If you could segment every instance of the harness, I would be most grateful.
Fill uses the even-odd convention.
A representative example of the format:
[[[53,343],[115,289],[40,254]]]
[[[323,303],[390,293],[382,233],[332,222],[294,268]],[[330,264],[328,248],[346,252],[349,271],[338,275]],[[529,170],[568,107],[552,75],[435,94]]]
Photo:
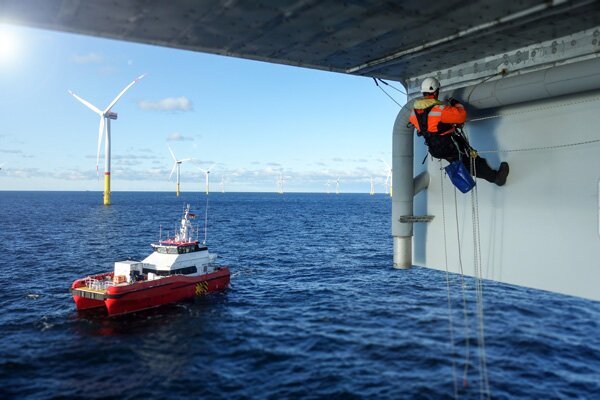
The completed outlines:
[[[433,104],[425,109],[413,109],[417,120],[417,134],[424,137],[426,143],[432,156],[436,158],[442,158],[447,159],[456,158],[460,159],[463,154],[469,155],[472,149],[468,142],[459,128],[452,124],[438,123],[438,132],[430,132],[428,129],[428,118],[432,108],[438,104]]]

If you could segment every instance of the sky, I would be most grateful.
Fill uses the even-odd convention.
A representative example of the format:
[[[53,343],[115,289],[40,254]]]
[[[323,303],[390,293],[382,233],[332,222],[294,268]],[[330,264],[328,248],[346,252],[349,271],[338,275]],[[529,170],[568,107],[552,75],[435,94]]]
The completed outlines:
[[[180,158],[194,158],[181,166],[181,191],[198,192],[204,190],[204,175],[199,169],[215,165],[211,173],[211,190],[220,190],[223,181],[225,191],[273,192],[277,190],[277,179],[281,173],[285,178],[284,190],[291,192],[323,192],[335,189],[335,179],[340,178],[340,192],[369,192],[371,176],[377,192],[385,192],[386,163],[391,164],[392,129],[399,107],[377,88],[369,78],[187,51],[0,24],[0,190],[104,190],[96,172],[96,159],[99,117],[67,93],[71,91],[103,110],[121,90],[141,74],[147,74],[127,92],[113,108],[119,118],[112,122],[112,191],[175,191],[175,179],[168,177],[174,163],[167,146]],[[403,95],[390,91],[401,105],[406,101]],[[104,166],[102,145],[100,176]]]

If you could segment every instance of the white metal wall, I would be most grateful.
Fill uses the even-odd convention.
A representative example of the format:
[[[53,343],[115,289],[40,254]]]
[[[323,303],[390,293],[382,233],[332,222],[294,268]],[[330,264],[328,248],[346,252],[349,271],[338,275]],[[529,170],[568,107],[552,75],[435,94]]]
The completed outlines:
[[[599,221],[600,142],[581,146],[525,152],[513,152],[483,155],[495,169],[501,160],[509,162],[511,170],[507,183],[503,188],[482,180],[478,180],[481,245],[484,277],[498,281],[600,300],[600,246]],[[489,111],[504,117],[469,123],[466,127],[473,146],[479,150],[516,149],[558,145],[600,139],[600,92],[521,104]],[[421,165],[423,150],[422,138],[415,141],[415,175],[427,168],[431,176],[429,188],[415,198],[415,215],[430,214],[436,217],[431,223],[415,225],[414,264],[444,270],[444,237],[439,162],[429,159],[425,166]],[[471,195],[457,192],[458,225],[465,273],[473,275],[473,248]],[[447,242],[450,272],[459,272],[454,191],[450,181],[444,177]]]

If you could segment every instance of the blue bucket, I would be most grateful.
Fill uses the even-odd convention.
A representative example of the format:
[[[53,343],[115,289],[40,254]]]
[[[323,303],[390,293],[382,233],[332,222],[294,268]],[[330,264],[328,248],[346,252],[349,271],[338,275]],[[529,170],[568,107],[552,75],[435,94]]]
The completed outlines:
[[[468,170],[460,160],[455,160],[445,167],[445,171],[454,185],[463,193],[467,193],[475,186],[475,182]]]

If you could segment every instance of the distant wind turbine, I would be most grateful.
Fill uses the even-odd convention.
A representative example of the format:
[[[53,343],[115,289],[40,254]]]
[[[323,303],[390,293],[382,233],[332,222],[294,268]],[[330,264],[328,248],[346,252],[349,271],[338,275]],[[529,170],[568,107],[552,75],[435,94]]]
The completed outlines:
[[[388,163],[385,160],[381,159],[381,161],[385,164],[386,168],[386,182],[385,180],[386,193],[389,193],[390,196],[392,196],[393,184],[392,185],[393,180],[392,169]]]
[[[221,192],[224,193],[225,193],[225,192],[224,175],[221,175],[221,180],[220,184]]]
[[[329,194],[330,194],[330,190],[331,182],[328,180],[325,184],[326,188],[327,186],[326,193]]]
[[[190,158],[178,160],[170,147],[169,145],[168,148],[171,154],[174,161],[174,163],[173,167],[169,176],[169,181],[176,170],[176,196],[179,197],[180,195],[180,167],[183,162],[192,160],[192,158]]]
[[[100,119],[97,152],[97,160],[96,169],[98,174],[98,168],[102,138],[105,130],[106,130],[105,148],[104,197],[103,201],[105,205],[110,205],[110,183],[111,161],[111,120],[117,120],[118,114],[111,111],[112,108],[125,93],[133,85],[145,76],[141,75],[123,89],[111,102],[106,109],[101,110],[87,101],[80,97],[70,90],[67,92],[87,107],[99,115]]]
[[[340,179],[339,176],[336,180],[336,195],[340,194]]]
[[[370,180],[370,195],[374,195],[375,193],[374,185],[373,181],[373,177],[371,177]]]
[[[284,184],[287,182],[284,177],[282,173],[280,173],[280,175],[277,181],[278,192],[279,194],[283,194],[284,192]]]
[[[198,167],[195,167],[199,170],[202,171],[205,175],[205,192],[208,196],[209,192],[209,178],[210,170],[217,164],[213,164],[213,165],[206,169],[206,170],[202,168]]]

